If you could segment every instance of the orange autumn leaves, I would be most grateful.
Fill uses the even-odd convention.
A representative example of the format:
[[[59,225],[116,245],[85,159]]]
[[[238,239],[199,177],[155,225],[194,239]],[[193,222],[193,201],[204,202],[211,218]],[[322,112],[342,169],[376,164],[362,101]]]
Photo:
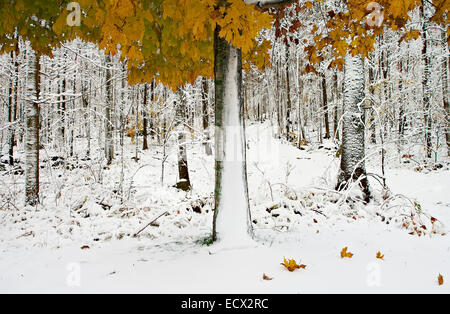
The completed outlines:
[[[353,253],[349,252],[348,251],[348,247],[346,247],[342,249],[340,254],[341,256],[341,258],[351,258],[353,257]]]
[[[285,267],[288,271],[292,272],[296,270],[297,269],[306,269],[306,265],[302,264],[298,265],[296,261],[293,259],[286,259],[285,257],[283,263],[280,264]]]

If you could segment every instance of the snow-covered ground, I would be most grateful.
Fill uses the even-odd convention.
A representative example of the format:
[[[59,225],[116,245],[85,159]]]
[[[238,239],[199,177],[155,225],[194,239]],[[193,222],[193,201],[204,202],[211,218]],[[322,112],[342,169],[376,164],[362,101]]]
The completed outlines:
[[[154,146],[140,157],[139,164],[131,160],[134,155],[132,143],[124,153],[124,185],[120,187],[120,154],[110,169],[102,170],[102,165],[94,160],[78,163],[83,167],[71,170],[48,167],[42,169],[43,205],[25,210],[20,206],[23,177],[8,175],[1,176],[2,190],[0,216],[0,293],[29,292],[85,293],[89,292],[186,293],[405,293],[413,292],[449,293],[450,263],[450,178],[449,161],[444,159],[442,169],[415,171],[412,164],[398,164],[387,169],[387,183],[392,192],[383,199],[379,183],[372,177],[370,182],[375,196],[374,202],[365,207],[358,200],[357,190],[346,194],[333,192],[339,159],[332,143],[315,144],[301,150],[273,138],[270,124],[248,126],[248,181],[256,243],[254,248],[220,251],[213,254],[214,248],[200,243],[212,232],[213,158],[205,155],[201,145],[189,145],[189,163],[193,192],[181,192],[172,187],[176,182],[176,145],[168,151],[170,156],[165,166],[164,184],[161,184],[162,148]],[[290,273],[280,264],[284,257],[294,259],[307,267]],[[135,234],[152,220],[165,212],[169,213],[134,238]],[[368,171],[379,174],[379,167],[375,160],[369,160]],[[340,252],[345,247],[355,255],[351,258],[341,259]],[[443,274],[444,285],[438,286],[438,274]],[[383,260],[375,258],[378,251],[385,255]],[[123,202],[116,191],[123,189]],[[274,280],[263,280],[263,273]],[[346,202],[346,196],[353,200]]]

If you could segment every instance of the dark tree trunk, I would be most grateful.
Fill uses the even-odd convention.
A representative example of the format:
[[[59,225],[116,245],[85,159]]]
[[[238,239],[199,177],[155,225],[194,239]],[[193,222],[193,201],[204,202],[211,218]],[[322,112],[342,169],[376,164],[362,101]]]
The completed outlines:
[[[148,84],[146,83],[145,82],[144,86],[143,109],[143,150],[148,150],[148,105],[147,101],[148,93]]]
[[[445,114],[445,119],[444,123],[446,140],[448,156],[450,156],[450,110],[449,101],[450,103],[449,96],[449,68],[450,64],[449,63],[448,50],[447,39],[447,35],[444,30],[442,33],[442,40],[444,48],[444,52],[447,54],[443,57],[442,68],[442,78],[443,100],[443,106]]]
[[[209,91],[208,82],[207,78],[203,78],[202,85],[202,103],[203,123],[203,127],[205,139],[204,148],[205,146],[205,153],[209,156],[213,155],[212,154],[211,143],[210,144],[209,122],[209,109],[208,111],[209,103]]]
[[[106,94],[105,117],[105,156],[107,164],[110,165],[114,157],[114,153],[113,128],[111,111],[113,100],[113,91],[111,63],[111,58],[110,54],[106,54],[106,68],[107,66],[106,75]],[[137,136],[137,129],[136,131],[136,138]]]
[[[321,79],[322,77],[322,97],[324,116],[325,130],[325,134],[324,139],[329,139],[331,138],[330,133],[329,122],[328,103],[327,95],[326,82],[326,77],[325,73],[323,73]]]

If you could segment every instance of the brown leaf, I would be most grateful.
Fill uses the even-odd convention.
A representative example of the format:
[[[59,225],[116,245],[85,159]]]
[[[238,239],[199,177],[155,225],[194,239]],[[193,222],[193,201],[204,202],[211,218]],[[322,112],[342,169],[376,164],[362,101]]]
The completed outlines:
[[[351,258],[353,257],[353,253],[349,252],[347,252],[348,248],[349,247],[346,247],[342,249],[341,254],[341,258],[343,258],[348,257],[346,258]]]
[[[81,247],[82,250],[89,249],[90,247],[86,245]]]
[[[384,255],[381,255],[383,254],[379,251],[380,252],[377,252],[376,258],[379,259],[384,260]]]
[[[264,272],[263,276],[263,280],[267,280],[268,281],[273,280],[273,278],[268,277]]]
[[[439,273],[438,280],[439,285],[443,285],[444,284],[444,280],[442,275],[440,274]]]

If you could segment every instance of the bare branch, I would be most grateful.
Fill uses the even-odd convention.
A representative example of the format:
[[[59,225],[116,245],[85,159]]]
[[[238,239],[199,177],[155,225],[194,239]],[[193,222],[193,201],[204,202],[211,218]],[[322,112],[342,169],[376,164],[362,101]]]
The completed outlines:
[[[248,4],[253,4],[257,6],[258,8],[263,9],[275,7],[281,7],[289,4],[296,3],[299,1],[297,0],[243,0]]]

